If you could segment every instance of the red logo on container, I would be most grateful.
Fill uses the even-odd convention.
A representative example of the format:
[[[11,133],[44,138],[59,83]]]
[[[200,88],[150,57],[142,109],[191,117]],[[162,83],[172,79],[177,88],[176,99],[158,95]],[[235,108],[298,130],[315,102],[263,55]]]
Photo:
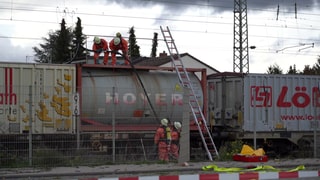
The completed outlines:
[[[272,87],[270,86],[251,86],[251,107],[271,107],[272,105]]]
[[[320,107],[320,92],[318,87],[313,87],[312,90],[311,94],[308,94],[307,87],[303,86],[296,86],[294,89],[294,93],[292,94],[288,93],[289,89],[288,86],[282,86],[279,94],[276,100],[276,103],[277,107],[288,108],[289,108],[293,106],[299,108],[304,108],[311,104],[311,100],[314,107]],[[251,107],[271,107],[272,105],[272,87],[270,86],[251,86]]]
[[[295,92],[292,96],[290,99],[290,97],[286,98],[287,96],[288,88],[287,86],[283,86],[279,95],[279,97],[277,101],[277,106],[280,107],[290,107],[293,105],[300,108],[303,108],[309,105],[310,103],[310,97],[307,93],[307,88],[305,87],[295,87]],[[285,99],[289,99],[291,101],[289,101]]]
[[[0,92],[0,104],[10,105],[18,103],[17,102],[17,96],[14,92],[13,94],[13,69],[11,68],[5,68],[5,76],[4,92]]]

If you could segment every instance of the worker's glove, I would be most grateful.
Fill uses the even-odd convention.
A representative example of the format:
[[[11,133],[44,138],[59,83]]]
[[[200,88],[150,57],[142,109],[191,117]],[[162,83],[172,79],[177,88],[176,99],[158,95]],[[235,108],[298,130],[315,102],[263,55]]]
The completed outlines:
[[[104,50],[102,49],[97,49],[96,52],[98,53],[100,53]]]

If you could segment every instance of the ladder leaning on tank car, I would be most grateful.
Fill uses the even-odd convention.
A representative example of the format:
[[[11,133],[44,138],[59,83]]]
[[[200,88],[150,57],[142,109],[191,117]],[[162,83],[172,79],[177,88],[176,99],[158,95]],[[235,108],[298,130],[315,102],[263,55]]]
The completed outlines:
[[[194,120],[196,124],[202,140],[203,144],[204,147],[207,153],[209,160],[213,161],[213,152],[219,159],[219,154],[216,147],[211,134],[208,128],[206,120],[202,112],[202,110],[195,95],[193,85],[186,70],[186,69],[183,64],[179,53],[173,39],[170,31],[168,27],[167,26],[164,30],[161,25],[160,28],[165,42],[171,57],[172,63],[173,64],[177,74],[179,78],[180,83],[183,87],[188,88],[190,92],[189,99],[189,105],[191,109],[193,116]]]

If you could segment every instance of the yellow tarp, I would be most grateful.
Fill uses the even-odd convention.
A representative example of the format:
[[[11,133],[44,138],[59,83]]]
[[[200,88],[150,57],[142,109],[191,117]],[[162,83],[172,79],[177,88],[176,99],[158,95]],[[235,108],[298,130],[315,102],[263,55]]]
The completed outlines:
[[[227,167],[219,167],[216,165],[210,165],[206,166],[203,166],[202,169],[203,170],[205,171],[212,170],[215,172],[252,172],[258,171],[271,172],[294,172],[302,170],[306,169],[304,165],[300,165],[293,169],[286,170],[282,169],[274,168],[273,166],[267,165],[260,165],[256,167],[250,168],[245,168]]]
[[[265,151],[261,148],[258,149],[253,152],[253,155],[257,156],[261,156],[265,155]]]
[[[252,155],[254,151],[251,147],[247,145],[243,145],[242,149],[240,153],[242,155]]]
[[[263,149],[261,148],[260,148],[256,150],[252,149],[251,147],[247,145],[243,145],[242,149],[240,153],[242,155],[248,155],[253,156],[251,155],[258,156],[263,156],[265,153]]]

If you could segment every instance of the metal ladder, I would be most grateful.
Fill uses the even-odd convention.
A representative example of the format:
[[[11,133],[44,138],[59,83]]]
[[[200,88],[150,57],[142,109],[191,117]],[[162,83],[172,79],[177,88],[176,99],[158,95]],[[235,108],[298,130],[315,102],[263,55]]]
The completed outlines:
[[[219,159],[219,154],[215,145],[211,134],[208,128],[206,120],[202,112],[202,110],[195,95],[195,93],[193,85],[186,70],[186,69],[183,64],[179,53],[173,39],[170,31],[168,27],[167,26],[164,30],[161,25],[160,28],[165,42],[171,57],[172,63],[174,67],[179,78],[180,83],[183,87],[188,88],[190,92],[189,99],[189,105],[191,109],[193,116],[195,122],[199,131],[204,147],[207,153],[208,157],[210,161],[213,161],[213,157],[214,153]]]

